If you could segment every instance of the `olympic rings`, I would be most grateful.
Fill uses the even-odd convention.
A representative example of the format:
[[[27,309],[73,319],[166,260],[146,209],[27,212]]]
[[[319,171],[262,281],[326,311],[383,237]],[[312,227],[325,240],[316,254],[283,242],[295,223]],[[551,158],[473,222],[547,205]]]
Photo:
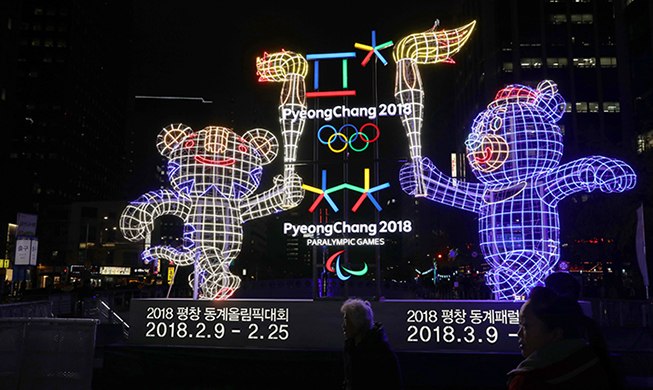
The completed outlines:
[[[341,153],[349,146],[353,151],[360,152],[364,151],[368,147],[370,143],[374,142],[379,138],[380,134],[379,127],[372,123],[367,123],[360,128],[360,130],[351,124],[344,124],[338,131],[333,125],[324,125],[318,130],[317,137],[320,142],[325,145],[328,145],[331,150],[335,153]],[[372,140],[362,131],[368,126],[373,126],[376,130],[376,135]],[[321,131],[326,128],[333,130],[333,134],[329,137],[327,141],[324,141],[321,136]],[[335,149],[332,145],[336,138],[340,139],[345,144],[341,149]],[[361,141],[365,142],[365,146],[359,149],[356,148],[351,144],[360,137]],[[346,134],[341,131],[348,127],[352,128],[356,131],[349,139]]]

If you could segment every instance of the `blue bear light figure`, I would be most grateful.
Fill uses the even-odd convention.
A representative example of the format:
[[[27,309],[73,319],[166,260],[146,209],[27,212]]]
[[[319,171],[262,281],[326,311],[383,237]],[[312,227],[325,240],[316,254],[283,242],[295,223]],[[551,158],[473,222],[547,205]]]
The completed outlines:
[[[473,122],[472,130],[466,142],[468,162],[480,183],[461,182],[442,174],[427,157],[422,159],[422,180],[426,185],[426,197],[440,203],[478,213],[481,250],[492,269],[486,275],[486,282],[499,299],[514,299],[525,296],[551,272],[560,259],[560,228],[557,204],[568,195],[582,191],[622,192],[633,188],[636,183],[636,175],[630,166],[621,161],[601,156],[586,157],[559,166],[563,151],[562,135],[557,124],[565,110],[565,103],[554,82],[545,80],[535,89],[519,85],[511,85],[501,90],[485,111],[481,112]],[[404,191],[413,196],[417,187],[414,165],[410,163],[404,165],[400,172],[400,182]]]
[[[276,137],[269,131],[262,129],[253,129],[240,136],[225,127],[210,126],[198,132],[182,124],[173,124],[163,129],[158,136],[157,148],[162,155],[168,158],[168,176],[173,189],[167,189],[146,193],[126,207],[121,216],[121,229],[125,238],[131,241],[141,241],[152,231],[155,219],[163,215],[174,215],[184,220],[184,244],[181,250],[167,246],[157,246],[145,249],[141,257],[147,262],[158,259],[171,261],[180,266],[194,265],[196,273],[190,275],[190,285],[194,286],[194,274],[198,275],[198,284],[202,299],[225,299],[232,295],[240,285],[240,279],[229,272],[229,267],[241,250],[243,234],[242,224],[247,221],[297,206],[302,201],[304,194],[301,178],[293,172],[284,178],[280,175],[274,178],[274,188],[257,195],[251,195],[259,187],[262,171],[262,166],[271,162],[277,155],[279,146]]]

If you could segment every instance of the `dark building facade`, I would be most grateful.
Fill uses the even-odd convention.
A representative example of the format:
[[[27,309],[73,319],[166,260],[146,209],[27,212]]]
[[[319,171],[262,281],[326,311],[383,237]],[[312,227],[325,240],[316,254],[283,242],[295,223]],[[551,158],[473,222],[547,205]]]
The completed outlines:
[[[125,125],[130,102],[129,94],[130,42],[131,13],[129,3],[98,1],[23,0],[3,2],[2,27],[10,34],[3,34],[3,55],[1,72],[3,135],[2,164],[6,187],[1,196],[2,225],[4,230],[8,222],[15,222],[17,212],[39,215],[37,236],[42,236],[38,263],[48,264],[53,256],[61,258],[65,249],[62,242],[46,242],[61,221],[70,218],[65,206],[75,201],[122,200],[125,159]]]
[[[450,85],[454,95],[455,116],[448,129],[456,139],[456,152],[465,155],[464,143],[474,117],[486,107],[501,88],[511,84],[521,84],[535,88],[541,80],[550,79],[556,83],[567,104],[567,110],[559,124],[563,133],[564,145],[562,164],[589,155],[602,155],[622,159],[632,166],[638,174],[638,186],[632,191],[622,194],[578,193],[560,203],[562,260],[569,262],[573,271],[599,275],[585,280],[591,286],[598,278],[613,279],[612,284],[622,289],[641,283],[634,247],[635,211],[641,204],[650,205],[651,197],[650,163],[651,133],[651,95],[653,84],[651,69],[653,65],[651,19],[651,2],[644,0],[586,0],[490,1],[470,0],[459,3],[452,26],[471,20],[477,20],[476,31],[456,59],[456,74]]]

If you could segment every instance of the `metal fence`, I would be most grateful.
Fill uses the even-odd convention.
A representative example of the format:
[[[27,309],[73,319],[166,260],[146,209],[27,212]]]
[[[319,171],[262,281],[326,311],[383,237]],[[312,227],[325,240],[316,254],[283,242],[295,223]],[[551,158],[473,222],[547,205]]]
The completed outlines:
[[[91,319],[22,318],[2,318],[0,322],[0,389],[17,389],[21,390],[42,389],[60,389],[71,390],[91,388],[97,320]]]
[[[592,303],[592,317],[599,325],[607,327],[640,327],[649,328],[653,327],[653,301],[631,300],[601,299],[586,299]]]
[[[53,303],[50,301],[37,301],[35,302],[29,302],[0,305],[0,318],[15,318],[22,317],[26,318],[33,317],[40,317],[44,318],[53,317]]]

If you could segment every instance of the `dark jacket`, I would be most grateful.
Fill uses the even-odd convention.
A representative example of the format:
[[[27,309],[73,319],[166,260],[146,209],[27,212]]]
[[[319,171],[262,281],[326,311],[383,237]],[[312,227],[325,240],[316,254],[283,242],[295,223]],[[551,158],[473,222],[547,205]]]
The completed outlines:
[[[360,343],[356,346],[354,338],[346,340],[344,351],[344,362],[345,380],[342,388],[348,390],[371,389],[402,389],[402,382],[400,369],[397,358],[385,334],[383,324],[375,323],[372,329],[366,332]]]
[[[586,389],[600,390],[610,388],[608,377],[597,356],[592,349],[584,340],[576,339],[562,341],[542,347],[527,358],[514,370],[509,373],[509,390]]]

